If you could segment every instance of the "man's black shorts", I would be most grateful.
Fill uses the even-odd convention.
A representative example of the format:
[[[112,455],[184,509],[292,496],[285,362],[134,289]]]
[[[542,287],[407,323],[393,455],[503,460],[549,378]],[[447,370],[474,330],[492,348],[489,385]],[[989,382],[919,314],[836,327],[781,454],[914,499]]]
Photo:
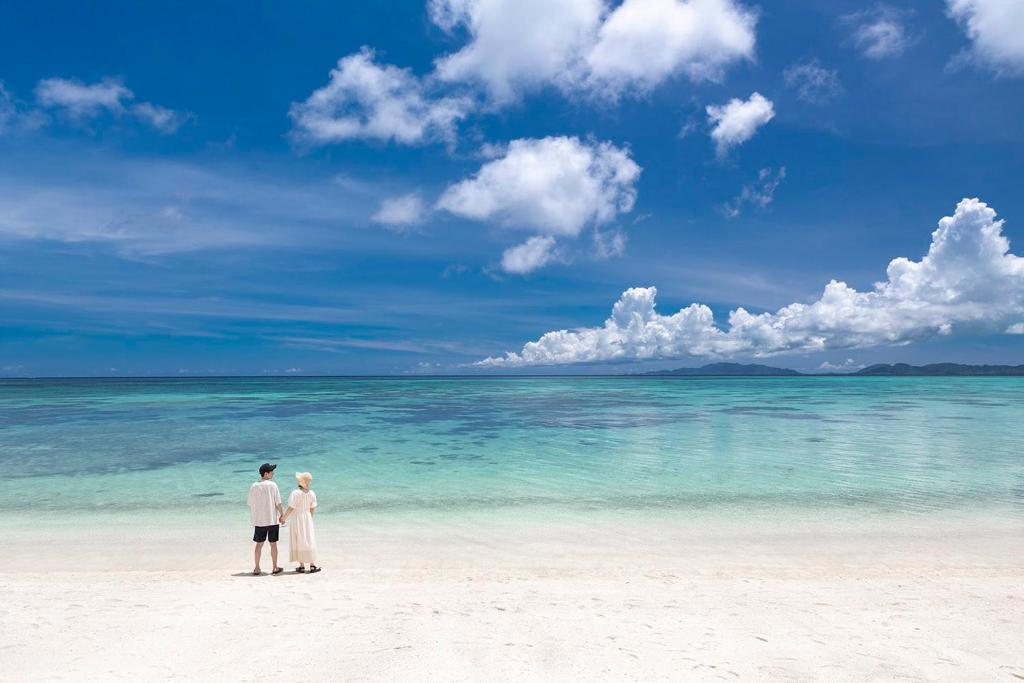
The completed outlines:
[[[279,525],[273,525],[269,526],[256,526],[253,538],[253,542],[261,543],[269,540],[270,543],[276,543],[279,539]]]

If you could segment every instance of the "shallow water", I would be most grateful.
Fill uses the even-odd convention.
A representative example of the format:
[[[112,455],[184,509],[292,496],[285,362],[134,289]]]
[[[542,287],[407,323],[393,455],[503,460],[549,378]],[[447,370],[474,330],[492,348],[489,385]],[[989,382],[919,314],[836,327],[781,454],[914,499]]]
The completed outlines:
[[[114,512],[162,516],[197,510],[212,516],[243,514],[247,489],[262,461],[278,462],[278,480],[286,495],[295,470],[311,470],[324,512],[402,517],[469,515],[598,516],[602,514],[709,515],[927,514],[987,510],[1011,522],[1024,522],[1024,378],[571,378],[369,379],[331,378],[107,380],[0,380],[0,461],[5,507],[12,512],[87,513]]]

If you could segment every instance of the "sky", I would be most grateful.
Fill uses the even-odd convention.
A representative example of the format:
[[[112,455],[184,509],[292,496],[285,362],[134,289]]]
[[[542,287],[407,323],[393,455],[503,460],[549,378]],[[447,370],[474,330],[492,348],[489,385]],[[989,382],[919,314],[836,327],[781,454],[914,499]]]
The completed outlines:
[[[943,0],[897,3],[700,0],[385,0],[373,3],[306,2],[16,3],[3,9],[0,41],[0,376],[132,376],[637,372],[721,361],[757,362],[809,371],[851,371],[876,362],[1024,363],[1024,134],[1024,4],[1017,0]]]

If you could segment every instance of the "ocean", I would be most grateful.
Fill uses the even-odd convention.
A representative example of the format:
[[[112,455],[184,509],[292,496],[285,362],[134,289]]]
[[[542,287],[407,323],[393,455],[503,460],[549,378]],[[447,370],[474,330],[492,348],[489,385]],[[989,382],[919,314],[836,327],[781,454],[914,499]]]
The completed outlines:
[[[567,377],[477,378],[281,378],[0,380],[0,462],[5,509],[16,514],[39,514],[55,519],[97,517],[158,519],[198,510],[207,518],[247,519],[244,498],[261,462],[278,463],[277,478],[286,497],[296,471],[312,471],[322,513],[378,519],[443,518],[463,515],[564,519],[632,515],[700,518],[707,515],[743,517],[900,515],[907,520],[941,514],[977,513],[1024,525],[1024,378],[860,378],[854,377],[734,378]]]

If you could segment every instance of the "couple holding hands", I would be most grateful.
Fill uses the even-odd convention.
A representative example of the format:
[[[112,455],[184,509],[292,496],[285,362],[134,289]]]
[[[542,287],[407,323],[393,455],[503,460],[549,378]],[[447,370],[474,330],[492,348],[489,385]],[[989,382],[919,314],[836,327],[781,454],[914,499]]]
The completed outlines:
[[[263,544],[269,541],[272,561],[272,574],[277,575],[284,571],[278,564],[277,544],[280,528],[292,514],[295,518],[289,529],[289,561],[298,563],[297,573],[307,573],[305,565],[309,564],[308,574],[322,571],[316,564],[316,543],[313,519],[317,505],[316,495],[309,487],[313,475],[307,472],[295,473],[298,488],[289,495],[287,511],[282,507],[280,492],[274,478],[275,464],[264,463],[259,469],[261,479],[251,485],[248,497],[248,502],[252,523],[255,528],[253,539],[255,543],[255,567],[252,573],[255,577],[261,574],[260,566]]]

